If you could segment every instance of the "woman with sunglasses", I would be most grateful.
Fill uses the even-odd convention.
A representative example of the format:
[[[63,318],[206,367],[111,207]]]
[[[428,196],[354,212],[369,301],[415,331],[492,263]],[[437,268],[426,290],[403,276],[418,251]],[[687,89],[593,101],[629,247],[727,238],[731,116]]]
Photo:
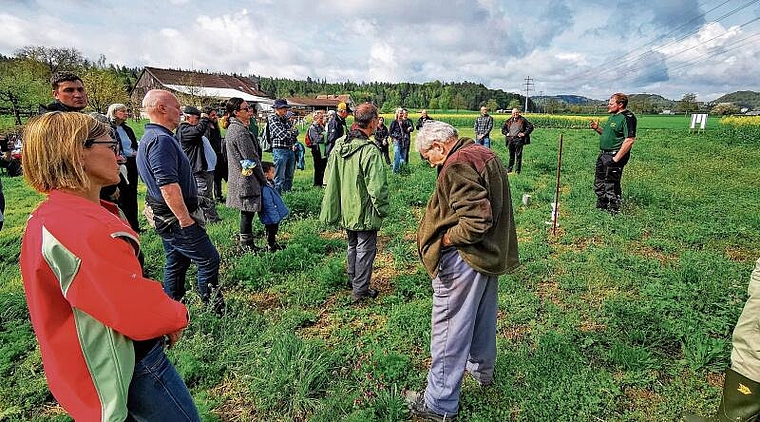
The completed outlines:
[[[143,277],[136,255],[139,250],[139,238],[127,222],[119,218],[119,212],[113,203],[99,200],[100,188],[119,182],[118,142],[111,138],[111,127],[81,113],[50,112],[32,119],[24,130],[24,161],[30,166],[23,176],[33,188],[48,196],[28,218],[20,253],[21,271],[32,325],[39,343],[43,363],[50,390],[64,409],[76,420],[159,420],[198,421],[199,415],[186,386],[164,354],[163,347],[174,345],[189,322],[185,305],[168,298],[159,283]]]
[[[225,139],[228,162],[228,195],[226,201],[227,207],[240,210],[241,215],[240,224],[240,231],[238,237],[239,245],[244,249],[255,253],[264,250],[255,244],[252,227],[255,214],[261,210],[262,188],[267,182],[261,167],[260,152],[248,128],[250,119],[254,112],[253,108],[241,98],[234,97],[229,99],[226,105],[226,113],[221,125],[227,128]]]

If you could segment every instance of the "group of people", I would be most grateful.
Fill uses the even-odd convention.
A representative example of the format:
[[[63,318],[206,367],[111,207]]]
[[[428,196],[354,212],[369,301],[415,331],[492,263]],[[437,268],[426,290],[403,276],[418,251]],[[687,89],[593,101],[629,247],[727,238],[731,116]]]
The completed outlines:
[[[189,321],[185,300],[185,275],[192,261],[198,265],[198,289],[203,302],[220,314],[225,306],[219,283],[219,254],[205,231],[205,223],[219,218],[211,208],[222,195],[213,172],[223,160],[228,167],[227,206],[240,210],[239,244],[256,251],[251,225],[257,212],[264,223],[271,250],[282,248],[275,241],[279,221],[288,213],[280,194],[291,189],[295,138],[286,100],[277,100],[266,129],[273,146],[274,163],[263,161],[251,106],[239,97],[227,101],[222,119],[211,109],[184,108],[170,91],[150,90],[141,104],[150,121],[139,144],[126,122],[126,107],[116,104],[109,108],[106,124],[80,112],[87,104],[86,89],[76,75],[56,75],[51,83],[56,100],[44,114],[29,121],[24,131],[25,180],[36,190],[48,196],[28,219],[21,252],[21,268],[32,324],[37,336],[51,392],[73,418],[85,420],[200,420],[186,386],[163,352],[177,342]],[[414,148],[439,173],[417,233],[417,247],[423,266],[432,279],[431,362],[424,392],[407,392],[412,414],[431,420],[454,420],[458,414],[461,385],[465,371],[483,388],[494,382],[499,276],[520,265],[508,175],[514,164],[520,173],[522,146],[528,144],[533,127],[516,109],[502,127],[511,154],[508,167],[489,147],[493,121],[484,108],[475,124],[475,139],[461,138],[455,127],[422,114],[414,129],[405,110],[399,110],[390,128],[385,128],[375,106],[366,102],[352,110],[343,103],[327,125],[323,113],[317,113],[306,134],[315,162],[314,186],[326,186],[319,220],[346,228],[348,284],[354,304],[379,296],[370,281],[377,250],[377,234],[390,210],[386,168],[389,164],[388,137],[395,145],[394,171],[407,162],[411,131],[418,130]],[[618,213],[620,205],[620,177],[635,139],[636,117],[626,109],[627,96],[615,93],[607,109],[612,115],[604,125],[592,121],[591,128],[601,134],[595,186],[600,208]],[[750,297],[734,336],[733,365],[728,374],[720,413],[728,418],[758,414],[760,406],[754,395],[758,357],[752,352],[755,297]],[[146,216],[161,238],[166,258],[162,285],[143,276],[136,213],[136,173],[146,185]],[[104,190],[117,184],[120,209],[103,198]],[[344,119],[353,111],[355,124],[349,129]],[[227,129],[223,151],[218,128]],[[117,193],[105,191],[110,200]]]

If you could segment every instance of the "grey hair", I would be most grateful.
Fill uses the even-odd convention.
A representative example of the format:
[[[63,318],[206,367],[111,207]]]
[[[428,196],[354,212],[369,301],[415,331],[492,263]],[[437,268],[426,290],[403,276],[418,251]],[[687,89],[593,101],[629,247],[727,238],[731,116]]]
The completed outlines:
[[[114,121],[116,118],[115,113],[118,111],[123,110],[127,110],[127,109],[126,105],[118,103],[114,103],[109,106],[107,112],[107,116],[109,120]]]
[[[417,151],[421,153],[429,149],[434,141],[446,143],[450,141],[457,141],[459,134],[456,128],[447,123],[439,121],[428,121],[422,126],[417,135],[415,145]]]

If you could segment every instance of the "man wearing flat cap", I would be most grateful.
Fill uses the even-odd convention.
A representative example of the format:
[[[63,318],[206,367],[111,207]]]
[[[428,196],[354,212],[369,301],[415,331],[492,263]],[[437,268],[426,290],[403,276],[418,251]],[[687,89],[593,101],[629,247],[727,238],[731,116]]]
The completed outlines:
[[[329,158],[330,153],[336,142],[344,136],[348,131],[346,120],[347,116],[353,112],[345,102],[340,102],[337,107],[335,118],[329,121],[327,128],[326,155]]]
[[[210,124],[209,117],[194,106],[189,105],[182,108],[185,119],[176,130],[175,135],[190,163],[198,190],[199,205],[207,222],[212,223],[221,221],[215,207],[213,196],[213,175],[210,171],[209,161],[216,162],[215,157],[208,157],[204,145],[203,137]]]
[[[266,129],[269,133],[272,146],[273,159],[275,167],[275,179],[274,177],[275,190],[279,193],[291,191],[295,168],[295,146],[294,141],[297,135],[297,129],[294,128],[287,114],[290,107],[285,99],[276,99],[273,106],[274,112],[269,115]]]

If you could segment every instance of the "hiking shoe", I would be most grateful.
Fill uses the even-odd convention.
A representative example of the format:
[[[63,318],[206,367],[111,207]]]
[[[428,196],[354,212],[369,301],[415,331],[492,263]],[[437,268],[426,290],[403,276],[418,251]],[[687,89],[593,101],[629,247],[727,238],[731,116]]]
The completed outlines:
[[[351,300],[353,304],[356,304],[366,299],[366,298],[370,298],[375,299],[378,295],[378,291],[374,289],[368,289],[365,293],[358,295],[356,295],[352,294]]]
[[[434,412],[425,405],[424,394],[409,390],[404,395],[410,410],[411,414],[415,417],[421,418],[425,420],[439,422],[451,422],[456,421],[457,414],[449,415],[442,415]]]
[[[281,245],[280,244],[275,242],[275,243],[268,246],[268,248],[270,252],[274,252],[285,249],[285,246]]]

